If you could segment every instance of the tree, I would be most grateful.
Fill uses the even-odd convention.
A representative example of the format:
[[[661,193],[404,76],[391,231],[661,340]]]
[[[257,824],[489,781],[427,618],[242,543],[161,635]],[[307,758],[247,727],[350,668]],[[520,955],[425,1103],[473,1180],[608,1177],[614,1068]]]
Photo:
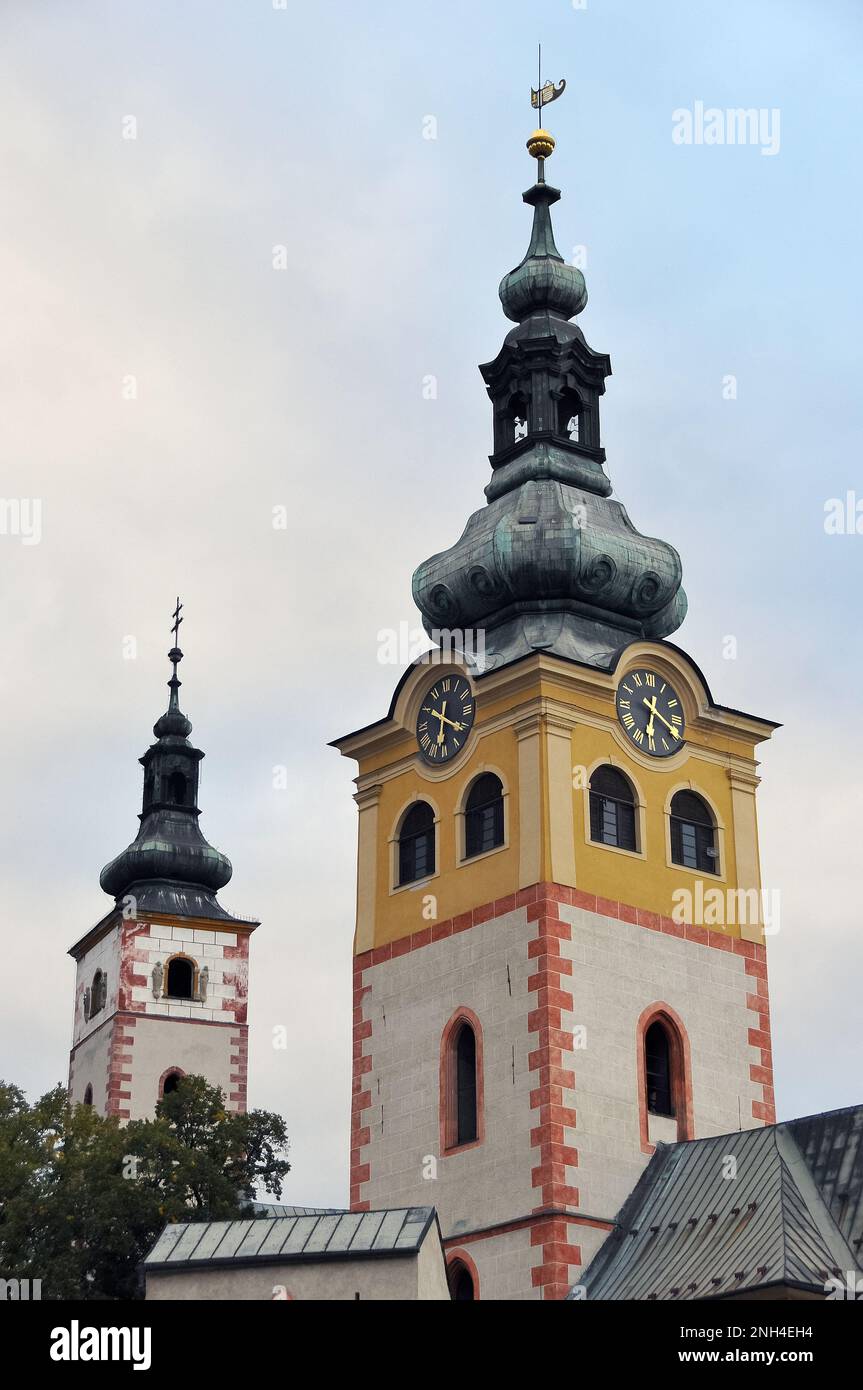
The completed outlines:
[[[99,1116],[91,1106],[71,1105],[60,1085],[30,1106],[19,1088],[0,1083],[0,1277],[41,1280],[43,1299],[116,1299],[140,1296],[138,1266],[166,1222],[205,1218],[230,1219],[247,1213],[259,1187],[278,1198],[289,1167],[286,1125],[278,1114],[257,1110],[244,1115],[227,1110],[223,1092],[199,1076],[186,1076],[159,1104],[154,1118],[121,1124],[116,1118]]]

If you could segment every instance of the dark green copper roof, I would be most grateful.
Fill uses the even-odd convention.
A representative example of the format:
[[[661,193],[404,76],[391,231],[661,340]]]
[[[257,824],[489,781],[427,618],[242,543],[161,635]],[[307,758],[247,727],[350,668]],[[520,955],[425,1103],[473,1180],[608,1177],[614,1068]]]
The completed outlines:
[[[843,1282],[860,1271],[863,1240],[863,1107],[857,1106],[772,1125],[668,1145],[660,1144],[617,1217],[613,1229],[569,1296],[573,1300],[700,1300],[753,1295],[757,1290],[788,1286],[824,1295],[829,1279]],[[728,1179],[728,1159],[734,1159],[736,1177]]]
[[[227,857],[208,843],[198,825],[200,813],[197,803],[200,762],[205,755],[188,741],[193,726],[179,708],[177,666],[183,654],[176,645],[168,655],[173,665],[168,708],[153,727],[156,740],[140,760],[145,770],[141,825],[135,840],[101,871],[100,886],[120,904],[133,897],[138,911],[156,911],[174,915],[231,918],[215,898],[218,890],[230,881],[233,869]]]
[[[429,635],[482,629],[485,643],[484,669],[494,669],[539,650],[610,670],[622,649],[637,639],[662,639],[680,627],[686,612],[680,556],[669,543],[641,535],[621,503],[612,498],[599,431],[599,401],[612,368],[608,357],[591,349],[573,318],[586,306],[587,294],[582,271],[565,263],[555,244],[549,208],[561,195],[544,181],[544,161],[540,159],[538,182],[522,196],[534,211],[531,241],[524,259],[500,283],[502,309],[515,323],[495,360],[480,367],[494,410],[493,476],[486,490],[487,504],[471,515],[457,544],[421,563],[413,575],[413,593]]]

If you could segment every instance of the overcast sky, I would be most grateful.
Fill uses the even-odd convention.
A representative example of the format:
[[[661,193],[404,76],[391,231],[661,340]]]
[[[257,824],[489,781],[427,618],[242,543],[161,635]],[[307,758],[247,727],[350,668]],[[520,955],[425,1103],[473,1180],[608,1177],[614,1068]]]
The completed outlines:
[[[186,602],[182,701],[203,750],[202,828],[235,864],[224,905],[263,918],[252,947],[250,1103],[284,1113],[293,1142],[286,1201],[338,1204],[346,1199],[355,834],[352,767],[327,741],[383,715],[401,669],[378,662],[378,631],[419,621],[409,593],[413,567],[454,542],[488,479],[492,414],[475,364],[495,357],[506,329],[497,284],[527,248],[530,215],[519,199],[535,170],[525,151],[538,39],[551,77],[569,84],[546,118],[559,143],[548,173],[565,194],[553,217],[563,255],[585,246],[589,306],[579,320],[592,346],[613,358],[602,418],[610,477],[638,528],[678,546],[691,613],[675,638],[705,671],[717,701],[784,722],[763,756],[760,814],[765,885],[781,891],[781,932],[769,942],[777,1093],[782,1118],[861,1101],[860,740],[862,535],[825,533],[824,503],[863,490],[860,441],[859,100],[861,9],[854,1],[728,0],[723,4],[482,0],[419,3],[274,0],[4,1],[0,20],[1,496],[41,501],[41,536],[2,535],[2,930],[5,938],[0,1073],[36,1094],[67,1076],[74,970],[65,950],[107,910],[98,871],[135,836],[143,754],[166,699],[170,615],[177,592]],[[697,106],[763,108],[770,147],[674,143],[673,113]],[[289,1051],[272,1050],[275,1025],[288,1026]],[[288,789],[273,789],[275,766],[288,766]],[[277,506],[288,508],[288,529],[272,528]]]

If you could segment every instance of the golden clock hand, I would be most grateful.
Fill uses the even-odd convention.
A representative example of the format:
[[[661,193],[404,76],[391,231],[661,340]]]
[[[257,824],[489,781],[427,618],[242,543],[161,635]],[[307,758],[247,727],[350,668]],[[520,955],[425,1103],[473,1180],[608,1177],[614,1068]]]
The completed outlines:
[[[461,731],[465,727],[461,722],[451,720],[441,711],[432,710],[433,715],[441,721],[441,726],[442,728],[444,723],[450,724],[456,731]]]
[[[652,717],[658,717],[665,725],[674,737],[680,738],[679,732],[656,708],[656,697],[651,702],[644,696],[643,703],[649,708]]]

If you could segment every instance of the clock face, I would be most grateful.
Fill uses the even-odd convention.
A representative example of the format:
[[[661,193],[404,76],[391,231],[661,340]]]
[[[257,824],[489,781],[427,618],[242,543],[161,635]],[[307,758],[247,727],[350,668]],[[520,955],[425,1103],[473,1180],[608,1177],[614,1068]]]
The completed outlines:
[[[464,676],[448,675],[440,678],[426,693],[422,701],[417,719],[416,735],[421,755],[429,764],[440,764],[451,760],[464,746],[475,717],[475,703],[470,684]]]
[[[641,751],[650,756],[659,758],[672,756],[684,743],[685,724],[682,703],[672,685],[660,675],[646,668],[638,668],[629,672],[619,683],[616,696],[617,714],[626,736]]]

